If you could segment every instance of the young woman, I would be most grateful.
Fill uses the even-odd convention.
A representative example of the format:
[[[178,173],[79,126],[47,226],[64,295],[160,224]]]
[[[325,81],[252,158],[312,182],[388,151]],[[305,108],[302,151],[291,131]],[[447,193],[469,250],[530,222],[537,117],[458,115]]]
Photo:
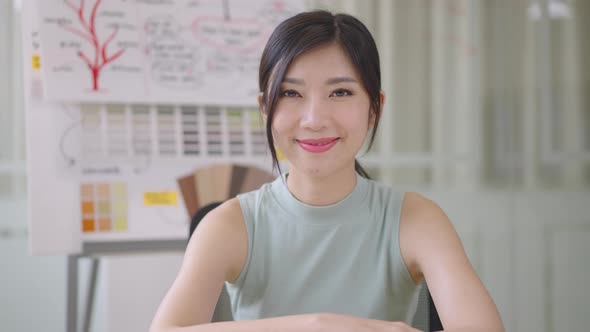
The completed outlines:
[[[504,331],[503,326],[495,305],[467,259],[459,239],[448,218],[436,204],[416,193],[402,193],[389,186],[370,180],[355,158],[367,136],[372,144],[377,129],[384,99],[380,84],[379,56],[373,38],[364,25],[352,16],[319,11],[298,14],[281,23],[272,34],[262,55],[259,76],[261,112],[266,124],[269,147],[278,168],[275,147],[281,150],[289,162],[289,169],[272,183],[226,202],[208,214],[196,230],[188,246],[182,268],[154,318],[151,331],[298,331],[417,331],[405,323],[410,301],[417,285],[426,280],[446,331]],[[230,294],[235,321],[210,323],[214,307],[225,282]]]

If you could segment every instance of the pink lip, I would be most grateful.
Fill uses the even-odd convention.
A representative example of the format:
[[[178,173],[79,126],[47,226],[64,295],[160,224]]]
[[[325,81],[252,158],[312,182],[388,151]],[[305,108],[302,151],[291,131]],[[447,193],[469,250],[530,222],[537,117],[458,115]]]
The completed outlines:
[[[338,142],[339,138],[335,137],[331,137],[327,138],[313,139],[300,140],[296,140],[299,145],[305,150],[309,152],[315,153],[319,153],[327,151],[330,149]]]

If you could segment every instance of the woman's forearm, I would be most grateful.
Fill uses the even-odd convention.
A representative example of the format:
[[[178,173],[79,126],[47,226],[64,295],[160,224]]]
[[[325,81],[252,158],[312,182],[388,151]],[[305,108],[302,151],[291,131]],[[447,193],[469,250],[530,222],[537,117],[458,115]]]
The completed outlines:
[[[379,331],[386,332],[410,332],[419,331],[402,322],[394,322],[327,313],[317,313],[313,314],[309,314],[286,316],[254,320],[248,320],[221,322],[198,325],[189,327],[171,328],[152,328],[151,332],[224,332],[228,331],[237,332],[298,332],[302,331],[311,332],[325,332],[329,331],[350,332],[365,332],[370,331],[375,332]]]
[[[152,328],[149,332],[225,332],[229,331],[236,332],[298,332],[300,331],[319,332],[317,321],[317,314],[304,314],[302,315],[295,315],[253,320],[247,320],[220,322],[210,323],[186,327],[160,328]]]

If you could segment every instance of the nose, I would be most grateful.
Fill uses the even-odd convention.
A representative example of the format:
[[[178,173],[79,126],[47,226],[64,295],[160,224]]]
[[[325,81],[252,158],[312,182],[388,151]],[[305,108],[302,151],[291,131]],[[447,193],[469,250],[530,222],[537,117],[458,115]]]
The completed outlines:
[[[329,114],[326,105],[321,98],[309,98],[302,112],[301,122],[302,127],[314,131],[319,131],[326,128],[329,116]]]

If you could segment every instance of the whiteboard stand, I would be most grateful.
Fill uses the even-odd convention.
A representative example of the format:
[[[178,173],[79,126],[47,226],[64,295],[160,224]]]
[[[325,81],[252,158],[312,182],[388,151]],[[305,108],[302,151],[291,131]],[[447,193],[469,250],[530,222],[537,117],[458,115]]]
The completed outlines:
[[[66,332],[77,332],[77,306],[78,308],[77,299],[78,277],[78,261],[79,255],[68,255],[67,265],[66,292],[67,290],[66,303]]]
[[[81,258],[87,258],[91,260],[91,267],[83,320],[83,332],[89,332],[91,323],[96,289],[96,283],[100,265],[100,259],[106,256],[134,253],[145,253],[156,252],[177,251],[184,252],[188,241],[188,235],[187,239],[173,240],[153,240],[110,242],[97,242],[83,243],[82,253],[69,255],[67,262],[67,270],[66,287],[67,291],[66,302],[66,332],[78,332],[78,309],[79,263]]]

